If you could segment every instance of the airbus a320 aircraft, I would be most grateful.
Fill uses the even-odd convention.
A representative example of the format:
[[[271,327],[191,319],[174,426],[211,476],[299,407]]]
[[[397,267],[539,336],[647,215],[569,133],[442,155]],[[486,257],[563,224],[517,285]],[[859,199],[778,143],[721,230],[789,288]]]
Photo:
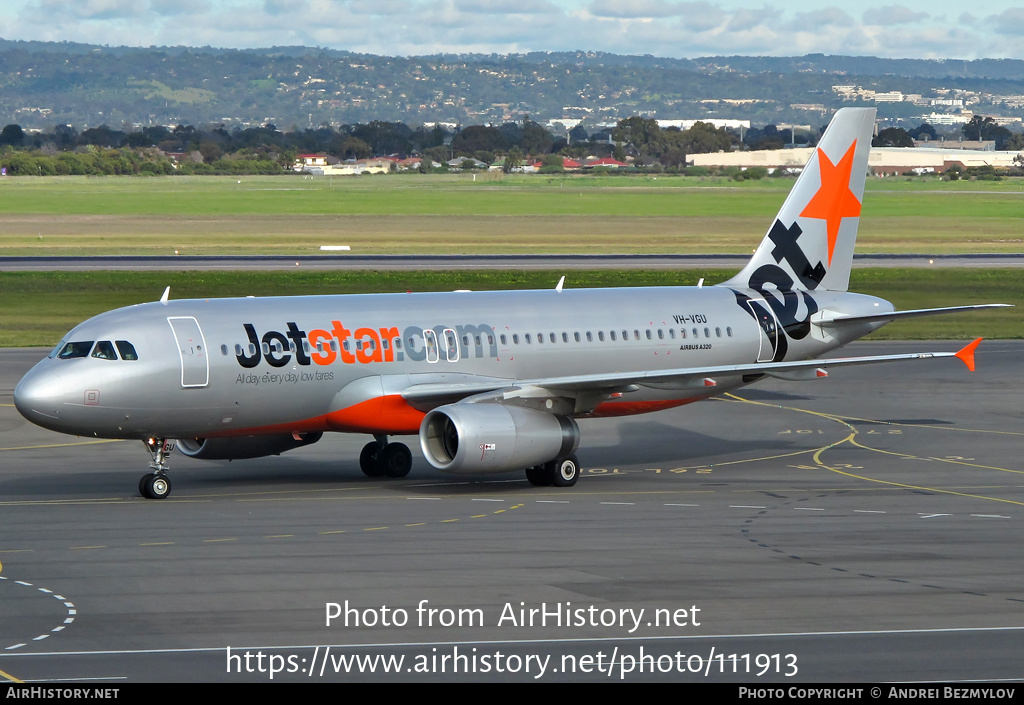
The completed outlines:
[[[824,377],[829,367],[956,355],[973,370],[976,341],[959,351],[815,360],[819,356],[871,332],[893,319],[975,308],[971,306],[896,312],[887,300],[847,292],[875,114],[873,109],[840,109],[750,262],[736,277],[715,286],[562,290],[472,292],[175,300],[141,304],[104,313],[79,324],[21,380],[14,393],[16,407],[31,422],[64,433],[103,438],[142,439],[151,454],[150,470],[138,484],[143,497],[164,498],[171,492],[167,459],[174,446],[195,459],[238,459],[271,455],[313,443],[328,431],[373,434],[360,456],[360,467],[366,475],[405,476],[413,465],[409,447],[388,437],[418,434],[421,450],[431,466],[450,473],[481,474],[523,470],[534,485],[572,486],[579,476],[577,418],[641,414],[686,404],[741,387],[767,376],[796,381]]]

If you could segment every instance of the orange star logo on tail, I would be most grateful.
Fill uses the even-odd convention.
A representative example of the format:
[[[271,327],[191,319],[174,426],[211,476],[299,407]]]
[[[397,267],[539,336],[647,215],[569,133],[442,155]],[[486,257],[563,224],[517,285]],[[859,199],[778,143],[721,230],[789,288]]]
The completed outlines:
[[[847,217],[860,217],[861,203],[849,188],[851,171],[856,147],[856,139],[838,164],[833,164],[821,149],[817,149],[821,183],[818,190],[801,213],[801,217],[824,219],[827,225],[828,247],[828,261],[830,266],[842,218]]]

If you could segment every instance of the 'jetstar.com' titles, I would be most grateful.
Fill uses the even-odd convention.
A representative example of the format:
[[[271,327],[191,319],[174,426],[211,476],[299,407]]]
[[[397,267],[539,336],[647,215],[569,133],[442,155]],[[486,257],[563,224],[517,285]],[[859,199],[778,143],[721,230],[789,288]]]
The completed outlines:
[[[333,320],[329,329],[301,330],[295,322],[287,322],[285,332],[270,330],[260,336],[252,323],[243,324],[249,343],[247,347],[236,345],[236,359],[242,368],[255,368],[264,360],[273,367],[283,367],[293,363],[304,366],[313,364],[325,366],[340,362],[344,364],[363,364],[406,360],[436,362],[441,355],[453,362],[460,354],[458,339],[464,336],[475,342],[475,357],[498,356],[492,326],[483,325],[437,326],[432,329],[409,325],[401,334],[397,327],[361,327],[350,330],[339,321]],[[406,346],[401,345],[403,338],[409,342]]]

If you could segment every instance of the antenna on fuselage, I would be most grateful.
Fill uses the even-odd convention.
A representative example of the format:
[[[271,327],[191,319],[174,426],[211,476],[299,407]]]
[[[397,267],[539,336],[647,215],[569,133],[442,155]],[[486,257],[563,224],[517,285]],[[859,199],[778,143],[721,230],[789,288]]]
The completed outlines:
[[[167,286],[164,291],[159,300],[160,303],[165,305],[168,303],[170,290],[170,286]]]
[[[561,292],[562,290],[565,279],[565,278],[564,274],[560,279],[558,283],[555,288],[556,292]]]

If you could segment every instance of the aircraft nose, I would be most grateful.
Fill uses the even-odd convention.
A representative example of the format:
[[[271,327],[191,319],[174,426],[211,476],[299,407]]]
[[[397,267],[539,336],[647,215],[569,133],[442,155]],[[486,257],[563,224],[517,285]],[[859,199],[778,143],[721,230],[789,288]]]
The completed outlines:
[[[14,390],[14,402],[17,409],[25,418],[39,425],[48,426],[60,418],[60,409],[64,401],[66,385],[59,375],[52,370],[36,368],[30,371],[23,377]]]

